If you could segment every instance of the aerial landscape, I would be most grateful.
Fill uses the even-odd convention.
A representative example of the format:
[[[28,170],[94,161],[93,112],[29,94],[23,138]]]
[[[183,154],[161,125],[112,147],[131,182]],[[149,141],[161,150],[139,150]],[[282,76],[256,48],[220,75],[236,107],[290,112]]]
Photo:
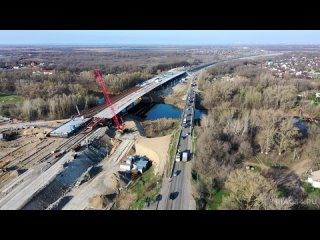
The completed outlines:
[[[7,210],[316,210],[320,207],[320,31],[163,31],[123,31],[8,31],[0,30],[0,210]]]

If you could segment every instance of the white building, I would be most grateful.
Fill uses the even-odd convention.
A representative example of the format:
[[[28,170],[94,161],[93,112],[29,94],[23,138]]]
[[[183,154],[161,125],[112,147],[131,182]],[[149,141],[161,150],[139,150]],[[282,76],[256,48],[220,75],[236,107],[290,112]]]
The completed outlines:
[[[307,182],[311,183],[314,188],[320,188],[320,170],[314,172],[312,172],[307,179]]]

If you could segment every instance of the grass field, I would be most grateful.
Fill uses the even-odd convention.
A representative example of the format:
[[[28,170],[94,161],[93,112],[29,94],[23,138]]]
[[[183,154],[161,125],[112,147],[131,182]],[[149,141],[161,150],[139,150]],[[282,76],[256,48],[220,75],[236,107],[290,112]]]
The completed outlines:
[[[207,205],[207,209],[210,210],[218,210],[221,204],[224,197],[228,196],[229,193],[228,193],[224,191],[219,191],[215,193],[210,201],[208,201]]]
[[[144,172],[140,178],[134,184],[131,189],[133,193],[137,194],[137,200],[135,201],[131,204],[129,209],[134,210],[139,210],[143,209],[145,203],[148,199],[151,201],[155,200],[156,197],[161,187],[161,180],[158,176],[154,175],[154,167],[152,167],[145,172]]]
[[[171,167],[175,158],[175,157],[177,150],[177,146],[180,134],[180,129],[176,129],[173,134],[172,137],[172,139],[169,148],[169,153],[168,155],[169,159],[169,163],[168,161],[166,172],[167,170],[167,176],[171,175],[170,174]]]
[[[0,104],[7,103],[18,103],[23,101],[24,99],[24,98],[20,96],[12,95],[0,94]]]

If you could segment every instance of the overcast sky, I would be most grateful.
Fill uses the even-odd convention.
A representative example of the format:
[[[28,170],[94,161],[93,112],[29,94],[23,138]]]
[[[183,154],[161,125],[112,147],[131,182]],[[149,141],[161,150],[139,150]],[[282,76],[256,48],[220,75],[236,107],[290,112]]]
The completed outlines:
[[[0,44],[6,44],[13,45],[18,44],[27,45],[36,44],[47,45],[64,44],[68,45],[73,44],[88,45],[92,44],[121,45],[139,44],[154,45],[204,45],[227,44],[320,44],[320,30],[314,30],[303,31],[293,30],[233,30],[159,30],[89,30],[26,30],[0,30]]]

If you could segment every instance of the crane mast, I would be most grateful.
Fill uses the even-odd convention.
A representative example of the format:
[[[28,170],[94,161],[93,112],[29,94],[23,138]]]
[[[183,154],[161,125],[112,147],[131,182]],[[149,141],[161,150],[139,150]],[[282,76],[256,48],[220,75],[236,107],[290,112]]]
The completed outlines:
[[[101,74],[99,69],[95,69],[94,72],[94,78],[98,80],[103,92],[105,100],[112,113],[113,117],[113,119],[118,129],[118,130],[122,131],[124,128],[124,124],[120,124],[119,120],[117,116],[113,107],[113,104],[109,95],[108,91]]]

